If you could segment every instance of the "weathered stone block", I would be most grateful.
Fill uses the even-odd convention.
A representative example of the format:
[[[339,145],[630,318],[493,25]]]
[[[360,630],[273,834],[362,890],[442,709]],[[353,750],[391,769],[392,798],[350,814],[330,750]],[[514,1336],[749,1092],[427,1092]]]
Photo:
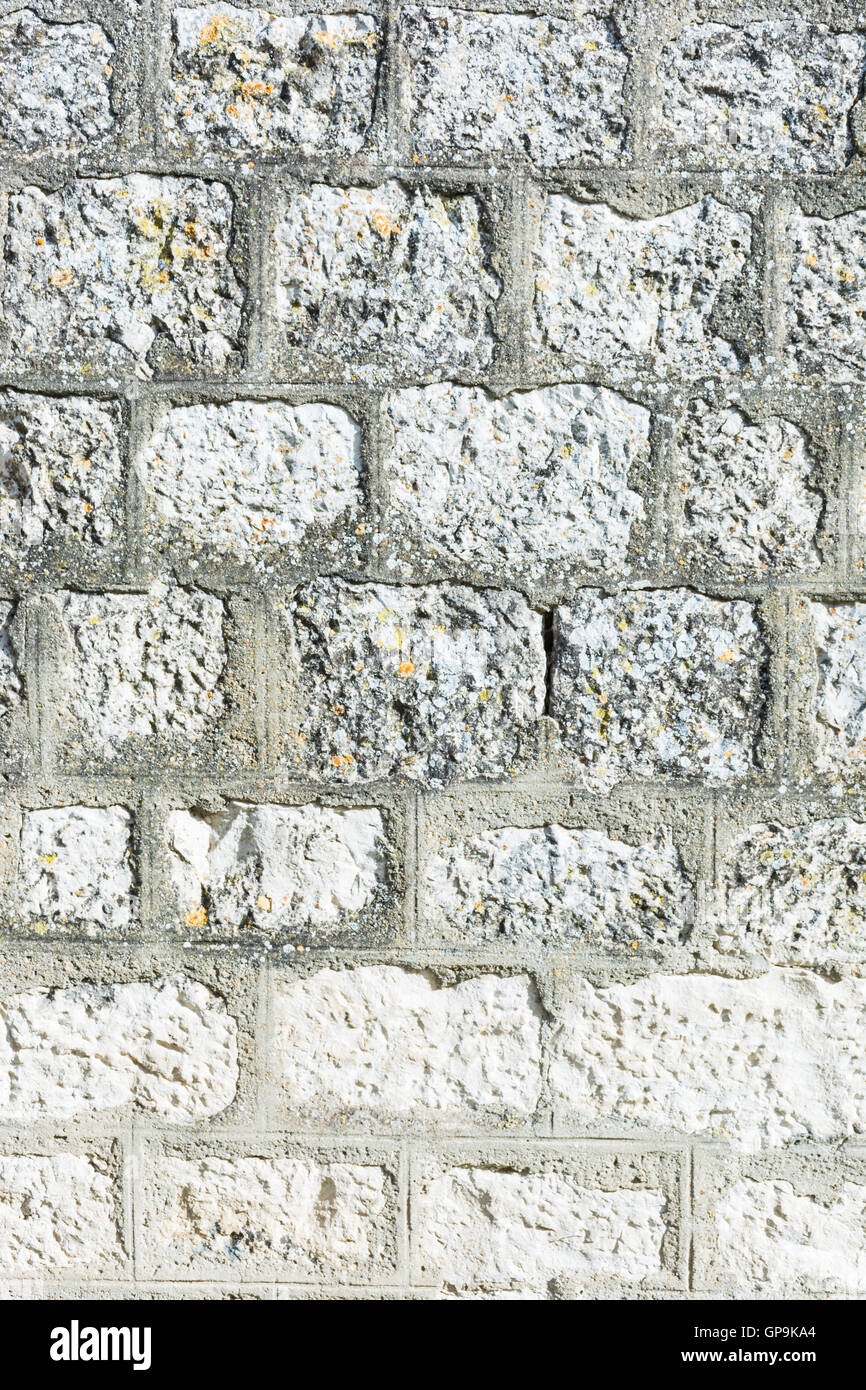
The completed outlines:
[[[866,1125],[866,1067],[861,1039],[866,1018],[866,981],[848,976],[832,983],[808,971],[774,969],[756,979],[731,979],[702,974],[683,976],[652,975],[635,983],[596,987],[581,979],[553,1044],[550,1083],[556,1101],[581,1125],[641,1127],[721,1138],[749,1152],[804,1140],[827,1141],[856,1137]]]
[[[557,610],[550,714],[560,725],[563,745],[586,775],[608,784],[625,777],[698,776],[720,781],[747,774],[755,765],[763,704],[766,653],[751,603],[713,600],[685,589],[627,591],[610,598],[597,590],[581,590],[570,607]]]
[[[206,593],[155,585],[148,594],[59,594],[53,601],[61,622],[63,642],[58,670],[60,723],[90,756],[119,757],[131,746],[128,740],[157,739],[192,744],[209,734],[224,705],[220,680],[227,660],[223,633],[224,605]]]
[[[790,1181],[746,1179],[733,1183],[715,1204],[715,1222],[719,1247],[718,1276],[731,1282],[741,1295],[750,1293],[769,1297],[840,1294],[860,1298],[866,1291],[866,1186],[841,1181],[826,1198],[797,1193]]]
[[[157,366],[193,364],[206,370],[226,368],[238,353],[243,292],[228,258],[233,242],[233,198],[225,186],[214,181],[135,174],[124,179],[77,180],[52,193],[31,185],[10,196],[5,246],[5,285],[2,298],[3,316],[16,366],[48,364],[77,371],[105,370],[148,377]]]
[[[611,943],[675,945],[693,914],[693,895],[668,832],[660,832],[654,839],[633,845],[591,829],[569,829],[554,824],[536,828],[503,827],[443,847],[426,867],[424,913],[428,926],[472,942],[488,941],[551,942],[577,940],[601,946]]]
[[[717,944],[725,951],[753,951],[776,963],[831,967],[866,958],[866,825],[841,817],[788,827],[776,823],[756,824],[737,837],[726,856],[724,899],[717,929]]]
[[[105,1161],[90,1155],[62,1153],[51,1156],[0,1154],[0,1247],[3,1253],[4,1275],[23,1277],[49,1277],[58,1272],[84,1271],[95,1275],[114,1273],[123,1257],[119,1228],[119,1213],[111,1170]]]
[[[111,104],[114,48],[103,28],[98,23],[54,23],[45,20],[28,8],[0,18],[0,145],[15,153],[90,149],[106,140],[116,126]]]
[[[789,263],[783,289],[788,341],[788,364],[793,374],[843,382],[860,381],[866,364],[866,210],[860,209],[834,217],[810,217],[794,211],[787,223]]]
[[[226,405],[200,404],[172,409],[157,427],[138,461],[139,476],[151,498],[158,521],[178,530],[184,539],[198,551],[217,551],[246,560],[279,547],[297,549],[315,528],[331,526],[345,511],[362,503],[359,425],[345,410],[321,402],[293,407],[280,402],[237,401]]]
[[[680,166],[824,173],[842,169],[850,157],[849,116],[858,95],[866,61],[866,35],[833,32],[823,24],[784,19],[733,26],[717,23],[689,24],[661,51],[654,78],[664,107],[657,136],[665,160]]]
[[[528,569],[535,580],[544,580],[552,567],[621,567],[626,559],[632,523],[645,515],[641,496],[629,486],[630,475],[648,463],[650,415],[646,409],[605,388],[582,385],[561,385],[494,398],[482,389],[440,384],[391,393],[385,400],[384,416],[394,435],[388,461],[391,503],[399,516],[418,530],[432,556],[509,571]]]
[[[410,189],[393,180],[374,188],[337,188],[318,183],[289,193],[284,217],[276,228],[276,311],[288,347],[326,358],[335,358],[340,368],[375,361],[405,370],[489,365],[494,345],[493,309],[502,289],[492,264],[493,256],[485,213],[478,200],[468,195],[443,196],[427,188]]]
[[[816,483],[816,459],[806,434],[778,415],[755,421],[734,407],[714,408],[703,399],[691,402],[678,441],[683,474],[684,502],[683,542],[685,551],[738,573],[742,570],[814,569],[822,562],[816,539],[825,501]]]
[[[553,194],[547,199],[535,252],[535,288],[533,334],[534,345],[584,362],[617,368],[645,361],[652,367],[690,375],[737,369],[741,364],[737,348],[715,330],[712,317],[720,296],[742,273],[751,247],[751,219],[708,196],[701,202],[652,219],[627,218],[602,204],[579,203],[567,195]]]
[[[461,1167],[448,1170],[428,1184],[413,1205],[413,1227],[418,1230],[415,1262],[421,1279],[458,1291],[479,1289],[489,1295],[512,1289],[544,1298],[549,1281],[556,1278],[587,1280],[618,1275],[631,1284],[662,1272],[662,1242],[666,1231],[664,1194],[657,1190],[604,1191],[587,1187],[567,1174],[522,1172],[480,1167]]]
[[[0,1006],[0,1121],[15,1124],[45,1118],[64,1120],[128,1107],[172,1123],[187,1124],[222,1112],[234,1099],[238,1075],[236,1025],[223,1000],[198,982],[178,975],[153,981],[109,986],[85,984],[63,989],[39,989],[8,997]]]
[[[405,1122],[425,1116],[480,1118],[486,1112],[532,1114],[540,1095],[540,1009],[529,977],[482,975],[451,986],[440,986],[430,972],[417,972],[394,966],[366,966],[353,970],[323,970],[304,980],[280,982],[275,999],[276,1032],[274,1050],[285,1105],[323,1118],[351,1111],[361,1116],[376,1115]]]
[[[540,614],[531,610],[521,596],[509,591],[478,591],[461,586],[397,587],[320,579],[299,593],[289,615],[300,676],[298,722],[290,732],[291,755],[320,779],[367,780],[399,773],[434,783],[506,772],[527,753],[543,703],[545,664]]]
[[[324,153],[350,155],[364,148],[372,122],[382,36],[374,16],[362,14],[321,14],[275,15],[263,9],[241,9],[227,4],[174,10],[170,98],[162,120],[170,145],[187,144],[203,154],[212,150],[255,151],[285,155]]]
[[[623,107],[623,89],[630,61],[612,20],[589,15],[573,21],[526,15],[457,12],[435,6],[407,11],[402,29],[411,88],[410,126],[416,150],[423,156],[481,153],[489,151],[520,151],[541,166],[553,166],[576,160],[615,165],[624,155],[627,125]]]
[[[132,816],[121,806],[97,808],[82,805],[26,811],[22,815],[18,885],[20,909],[23,915],[39,919],[38,925],[82,929],[91,935],[132,926],[137,916],[131,840]]]
[[[841,773],[857,773],[866,752],[866,604],[813,602],[809,605],[817,655],[817,683],[814,695],[814,736],[816,744],[816,764],[819,771]]]
[[[276,1266],[283,1277],[344,1280],[384,1274],[394,1266],[395,1185],[388,1172],[375,1164],[319,1161],[314,1158],[216,1157],[181,1158],[168,1155],[159,1159],[159,1180],[167,1192],[156,1217],[157,1259],[172,1264],[172,1273],[226,1271],[249,1274],[262,1267],[271,1270]]]
[[[50,541],[102,547],[115,538],[120,528],[122,467],[121,452],[122,418],[118,403],[76,396],[53,397],[8,390],[0,391],[0,541],[12,551],[29,551]]]
[[[373,808],[339,810],[315,805],[296,807],[231,802],[221,812],[175,811],[169,818],[171,876],[181,909],[189,923],[231,931],[250,926],[267,932],[305,928],[326,929],[354,926],[360,913],[380,902],[386,883],[388,846],[381,814]]]

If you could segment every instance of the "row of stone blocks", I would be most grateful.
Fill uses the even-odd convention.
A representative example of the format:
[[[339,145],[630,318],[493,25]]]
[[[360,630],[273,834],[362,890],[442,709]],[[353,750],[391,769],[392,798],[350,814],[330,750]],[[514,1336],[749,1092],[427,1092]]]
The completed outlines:
[[[505,368],[522,352],[525,372],[602,372],[614,383],[775,372],[781,379],[857,384],[866,364],[866,267],[864,195],[856,179],[841,194],[820,184],[773,195],[724,181],[659,177],[653,186],[571,182],[574,192],[544,190],[496,178],[468,180],[449,172],[439,177],[412,172],[351,186],[271,174],[228,180],[145,172],[38,185],[19,173],[7,197],[0,358],[7,371],[28,374],[46,370],[77,384],[95,374],[108,381],[192,372],[231,376],[260,363],[279,376],[362,383]]]
[[[866,33],[850,22],[832,25],[800,15],[732,24],[702,21],[683,6],[600,4],[545,15],[414,5],[349,13],[281,13],[245,6],[160,6],[137,25],[134,5],[46,5],[14,12],[0,23],[0,54],[11,88],[0,119],[0,148],[18,154],[99,152],[147,127],[133,98],[141,91],[134,50],[147,44],[149,77],[142,92],[154,111],[154,137],[168,150],[201,157],[379,156],[401,148],[419,161],[464,163],[487,157],[521,157],[544,169],[577,163],[612,168],[650,157],[674,168],[711,167],[797,173],[842,171],[858,157],[862,140],[861,83],[866,61]]]
[[[12,1140],[0,1151],[0,1184],[9,1201],[0,1204],[6,1297],[243,1298],[379,1298],[510,1299],[686,1296],[689,1264],[696,1298],[734,1289],[733,1297],[821,1294],[857,1298],[866,1284],[860,1229],[866,1200],[864,1156],[852,1149],[843,1159],[817,1147],[794,1155],[742,1159],[738,1164],[711,1146],[695,1149],[563,1141],[409,1142],[349,1140],[304,1143],[273,1132],[254,1143],[227,1133],[189,1141],[166,1135],[72,1143],[61,1138],[30,1149]],[[831,1201],[820,1190],[831,1175],[835,1180]]]

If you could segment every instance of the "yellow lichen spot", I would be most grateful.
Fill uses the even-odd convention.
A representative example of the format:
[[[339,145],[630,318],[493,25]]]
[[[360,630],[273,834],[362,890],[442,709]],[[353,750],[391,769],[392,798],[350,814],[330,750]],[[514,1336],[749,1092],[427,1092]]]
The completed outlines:
[[[40,860],[43,864],[49,865],[55,862],[57,858],[57,853],[47,853],[39,856]]]
[[[272,902],[271,898],[261,893],[257,898],[257,906],[260,911],[269,912],[272,910]]]
[[[399,230],[399,226],[391,222],[387,215],[382,210],[378,210],[373,214],[372,221],[373,225],[378,234],[383,238],[395,235]]]
[[[189,910],[185,915],[184,921],[188,927],[195,928],[200,928],[207,925],[207,911],[203,906]]]
[[[70,284],[73,278],[73,273],[71,269],[67,268],[61,268],[53,272],[51,276],[51,283],[57,287],[64,287]]]

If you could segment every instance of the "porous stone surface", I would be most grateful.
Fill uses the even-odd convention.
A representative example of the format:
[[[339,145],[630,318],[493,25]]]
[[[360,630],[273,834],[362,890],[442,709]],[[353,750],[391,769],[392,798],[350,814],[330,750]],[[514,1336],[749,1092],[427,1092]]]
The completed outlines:
[[[581,384],[556,386],[494,398],[482,389],[441,384],[389,393],[383,413],[394,440],[387,461],[392,506],[420,533],[431,555],[503,569],[527,567],[535,579],[542,579],[551,566],[621,567],[626,559],[632,523],[645,515],[641,497],[629,484],[631,472],[648,464],[650,412],[613,391]]]
[[[281,983],[276,998],[274,1051],[284,1103],[291,1109],[321,1116],[348,1111],[413,1122],[427,1113],[469,1117],[485,1111],[526,1115],[534,1110],[540,1095],[540,1009],[529,977],[481,975],[450,985],[440,985],[431,973],[390,966],[362,966],[353,970],[322,969],[306,980]]]
[[[826,380],[849,382],[859,380],[866,362],[866,210],[859,209],[832,217],[810,217],[794,209],[787,220],[786,237],[788,268],[783,282],[788,364],[795,377],[819,376]]]
[[[38,919],[43,928],[47,925],[83,929],[90,934],[129,927],[136,918],[132,848],[132,817],[124,807],[69,806],[28,811],[21,817],[19,887],[21,912]]]
[[[52,540],[104,547],[117,534],[119,493],[122,475],[121,441],[122,419],[118,403],[77,396],[53,397],[3,389],[0,393],[0,539],[8,548],[28,550]]]
[[[452,1169],[431,1181],[419,1199],[417,1261],[422,1279],[456,1291],[481,1289],[488,1294],[513,1290],[539,1299],[547,1296],[548,1281],[557,1278],[591,1279],[600,1275],[619,1275],[635,1283],[662,1270],[661,1247],[665,1231],[665,1195],[655,1190],[602,1191],[590,1189],[564,1174],[514,1172],[468,1167]]]
[[[635,846],[592,829],[574,830],[554,824],[536,828],[507,827],[444,846],[428,865],[424,877],[427,919],[430,926],[472,941],[554,942],[575,939],[633,945],[640,943],[675,944],[692,917],[693,895],[669,833],[660,832],[654,839]]]
[[[30,185],[10,197],[4,253],[5,282],[2,294],[2,317],[17,362],[77,363],[76,371],[104,370],[148,378],[161,363],[189,363],[207,371],[225,368],[238,350],[243,291],[228,258],[233,240],[234,203],[226,185],[200,179],[135,174],[125,178],[75,180],[52,192]]]
[[[420,155],[431,156],[444,150],[459,154],[503,150],[524,152],[536,165],[553,166],[583,159],[602,164],[616,164],[624,152],[627,132],[622,100],[629,60],[613,21],[602,15],[587,15],[571,21],[538,16],[463,12],[437,7],[408,9],[404,21],[405,53],[411,87],[410,127],[414,146]]]
[[[866,1191],[864,864],[866,711],[866,20],[848,0],[723,6],[688,0],[365,4],[12,0],[0,17],[0,1298],[448,1301],[863,1297],[860,1191]]]
[[[296,807],[229,802],[221,812],[175,811],[169,818],[171,876],[182,912],[197,924],[229,929],[252,926],[265,932],[307,927],[322,929],[356,924],[359,914],[381,896],[386,885],[388,843],[381,813],[373,807],[341,810],[315,805]]]
[[[714,600],[685,589],[626,591],[612,598],[592,589],[581,590],[571,605],[556,610],[555,657],[549,714],[559,722],[562,743],[582,773],[605,785],[628,777],[701,776],[718,782],[746,775],[756,764],[762,710],[766,652],[751,603]]]
[[[62,1153],[50,1156],[9,1154],[0,1155],[0,1246],[3,1252],[3,1272],[9,1276],[51,1276],[56,1271],[88,1271],[92,1273],[112,1273],[123,1256],[111,1173],[104,1162],[85,1154]]]
[[[532,332],[536,347],[589,363],[603,362],[607,367],[628,367],[645,360],[650,368],[690,375],[738,370],[742,361],[736,346],[714,328],[713,316],[720,296],[741,275],[751,248],[751,219],[711,196],[653,219],[627,217],[601,203],[582,203],[565,194],[550,194],[543,209],[534,255],[535,287]]]
[[[716,167],[746,169],[759,165],[793,173],[832,172],[844,168],[852,154],[848,122],[859,93],[866,60],[866,37],[861,33],[836,33],[823,24],[794,19],[777,19],[734,26],[721,23],[686,24],[658,58],[654,77],[663,108],[657,136],[671,162],[694,168]]]
[[[209,594],[156,584],[148,594],[86,594],[70,592],[56,596],[55,605],[66,647],[63,666],[70,680],[62,692],[61,719],[74,737],[86,737],[90,750],[109,758],[121,755],[128,740],[158,738],[193,743],[209,732],[224,706],[220,682],[226,658],[223,630],[224,604]]]
[[[866,620],[866,605],[857,603],[828,603],[814,602],[810,606],[817,662],[817,680],[813,698],[814,730],[817,769],[833,775],[855,770],[866,752]]]
[[[753,420],[733,406],[715,409],[703,399],[691,402],[679,439],[684,491],[683,547],[735,572],[777,569],[814,570],[822,560],[816,540],[823,509],[823,496],[817,485],[815,455],[804,432],[782,417],[772,416],[763,421]]]
[[[27,154],[43,150],[74,151],[102,144],[115,126],[111,102],[114,49],[104,29],[97,23],[51,23],[29,9],[21,9],[0,20],[0,147]]]
[[[795,1297],[836,1293],[856,1297],[866,1292],[866,1187],[850,1182],[841,1183],[825,1198],[797,1193],[790,1181],[745,1179],[732,1184],[715,1205],[715,1221],[719,1250],[719,1275],[745,1294],[776,1294],[784,1290]]]
[[[299,592],[289,615],[300,675],[301,709],[289,753],[320,779],[365,780],[398,774],[440,785],[459,775],[470,778],[506,772],[523,754],[542,710],[545,664],[540,614],[532,610],[521,596],[511,591],[480,591],[461,586],[407,587],[351,584],[323,578]]]
[[[19,662],[19,657],[13,631],[16,615],[16,604],[9,602],[0,602],[0,730],[2,730],[2,723],[21,707],[24,688]]]
[[[393,1208],[390,1200],[392,1181],[383,1168],[369,1164],[258,1157],[188,1159],[169,1157],[165,1161],[165,1180],[171,1196],[159,1219],[157,1237],[163,1259],[167,1254],[180,1270],[268,1264],[279,1264],[287,1275],[306,1278],[326,1274],[340,1279],[361,1278],[393,1263]]]
[[[372,121],[382,37],[374,15],[311,13],[279,16],[262,9],[243,9],[229,5],[174,9],[172,19],[171,96],[162,120],[170,143],[188,145],[205,154],[212,149],[310,154],[327,152],[349,156],[364,148]]]
[[[581,980],[555,1040],[549,1080],[556,1103],[581,1126],[619,1125],[628,1133],[646,1127],[714,1137],[750,1152],[805,1140],[832,1141],[857,1138],[866,1123],[866,1075],[860,1039],[866,1016],[866,982],[852,976],[831,983],[806,970],[774,969],[758,978],[734,979],[702,974],[679,976],[656,974],[634,983],[597,987]]]
[[[255,558],[261,550],[277,547],[298,548],[314,528],[325,528],[361,502],[360,426],[345,410],[321,402],[293,407],[280,402],[235,401],[225,405],[203,404],[173,408],[155,431],[139,459],[139,472],[160,521],[177,529],[198,551],[218,551],[243,558]]]
[[[153,981],[107,986],[85,984],[63,989],[38,989],[11,996],[0,1004],[0,1120],[7,1123],[31,1122],[35,1118],[58,1120],[127,1108],[176,1124],[188,1124],[224,1111],[234,1099],[238,1075],[236,1022],[227,1010],[224,1000],[196,981],[179,974]]]
[[[488,366],[491,360],[494,342],[493,310],[502,288],[493,265],[487,218],[479,199],[468,195],[445,196],[423,186],[413,190],[392,179],[376,187],[291,186],[287,194],[285,214],[276,227],[274,252],[276,265],[275,307],[287,346],[346,364],[371,357],[401,368]]]
[[[736,838],[726,857],[724,900],[717,929],[717,944],[727,952],[755,951],[775,963],[826,966],[839,966],[866,958],[866,826],[844,816],[791,827],[773,823],[758,823]]]

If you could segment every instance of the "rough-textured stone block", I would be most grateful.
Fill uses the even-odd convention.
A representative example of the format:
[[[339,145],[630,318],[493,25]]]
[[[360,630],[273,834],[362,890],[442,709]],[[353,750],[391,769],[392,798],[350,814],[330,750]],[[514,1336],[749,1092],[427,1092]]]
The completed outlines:
[[[840,1183],[826,1199],[797,1193],[789,1181],[744,1179],[731,1185],[714,1207],[719,1246],[718,1274],[742,1293],[778,1297],[783,1293],[796,1296],[836,1293],[856,1297],[866,1294],[866,1187],[849,1182]]]
[[[668,832],[660,832],[655,838],[635,846],[591,829],[567,829],[555,824],[531,829],[507,827],[445,846],[428,864],[425,875],[425,918],[429,926],[474,941],[550,942],[579,939],[592,944],[676,944],[693,913],[693,895]]]
[[[381,813],[370,808],[340,810],[314,805],[295,807],[231,802],[220,812],[176,811],[169,818],[171,874],[182,911],[197,924],[230,930],[251,926],[264,931],[351,926],[359,913],[374,904],[385,886],[387,845]]]
[[[52,397],[7,390],[0,391],[0,541],[11,550],[25,550],[53,540],[103,546],[117,535],[122,473],[121,448],[122,416],[118,403],[82,397]]]
[[[127,178],[74,181],[51,193],[31,185],[10,196],[5,246],[5,285],[1,302],[16,366],[35,365],[46,360],[69,371],[101,370],[149,376],[155,367],[189,363],[209,370],[227,367],[238,349],[243,293],[228,258],[233,236],[233,199],[224,184],[194,178],[156,177],[137,173]]]
[[[190,144],[203,154],[212,149],[264,152],[285,155],[325,152],[348,155],[363,149],[372,123],[381,37],[373,15],[327,14],[275,15],[263,9],[241,9],[226,4],[174,10],[170,100],[162,121],[170,144]]]
[[[297,759],[318,777],[367,780],[399,773],[433,783],[505,772],[522,756],[543,706],[545,663],[540,615],[530,609],[522,597],[509,591],[478,591],[461,586],[412,588],[351,584],[323,578],[299,593],[291,613],[300,681],[298,725],[291,732]]]
[[[536,347],[607,367],[633,366],[636,359],[646,359],[651,366],[688,374],[735,370],[741,365],[737,349],[714,329],[713,317],[720,294],[741,274],[751,247],[751,219],[708,196],[703,201],[650,220],[625,217],[605,205],[580,203],[565,195],[553,194],[547,199],[535,252],[535,290],[533,336]]]
[[[156,1218],[159,1259],[170,1259],[178,1271],[224,1268],[233,1271],[278,1266],[283,1277],[361,1279],[394,1266],[394,1229],[393,1181],[382,1167],[371,1164],[318,1161],[312,1158],[210,1157],[185,1159],[168,1156],[160,1159],[160,1182],[169,1190],[163,1209]]]
[[[866,366],[866,210],[858,210],[835,217],[808,217],[796,212],[789,217],[787,227],[789,266],[784,281],[784,302],[788,339],[788,363],[795,375],[817,375],[824,380],[859,381]]]
[[[237,401],[226,405],[200,404],[172,409],[157,429],[138,460],[138,471],[160,521],[178,529],[186,541],[201,551],[215,550],[243,558],[253,558],[263,549],[299,546],[314,528],[330,526],[345,510],[360,505],[360,430],[356,421],[340,408],[318,402],[294,407],[278,402]]]
[[[47,1117],[62,1120],[130,1106],[171,1123],[186,1124],[220,1113],[234,1100],[238,1074],[236,1025],[223,1000],[196,981],[180,975],[154,981],[108,986],[85,984],[63,989],[40,989],[8,997],[0,1006],[0,1121],[18,1123]]]
[[[102,27],[94,22],[69,24],[48,22],[27,8],[0,19],[0,146],[16,153],[88,149],[105,141],[115,127],[111,101],[114,49]]]
[[[81,929],[91,934],[125,928],[134,923],[136,912],[131,844],[132,816],[121,805],[104,808],[69,806],[24,812],[22,816],[18,886],[21,913],[40,919],[40,924]]]
[[[191,744],[207,735],[224,706],[220,682],[226,659],[223,631],[224,605],[208,594],[156,584],[149,594],[60,594],[55,601],[65,641],[58,670],[61,721],[90,753],[110,757],[121,755],[128,740],[157,738]]]
[[[765,651],[751,603],[713,600],[685,589],[636,590],[609,597],[597,590],[581,590],[569,608],[557,609],[554,664],[550,713],[560,724],[563,744],[585,773],[605,783],[625,777],[698,776],[719,780],[745,775],[755,765],[762,710]]]
[[[276,310],[288,346],[348,363],[376,359],[404,370],[490,364],[494,341],[492,310],[502,288],[491,264],[492,251],[484,212],[478,200],[468,195],[443,196],[423,187],[413,191],[394,180],[375,188],[338,188],[316,183],[304,192],[299,186],[288,194],[285,216],[276,228]]]
[[[801,173],[830,172],[844,167],[850,155],[849,116],[858,96],[866,58],[866,35],[831,32],[825,25],[793,19],[751,23],[736,27],[715,23],[687,25],[659,56],[655,78],[663,108],[658,137],[666,160],[685,167],[743,168],[762,172],[769,168]]]
[[[19,662],[19,654],[14,634],[14,626],[16,619],[16,604],[9,602],[0,602],[0,731],[9,717],[21,708],[24,695],[24,687]]]
[[[854,773],[858,771],[866,754],[866,604],[848,603],[812,603],[810,607],[817,657],[817,682],[813,707],[818,770]]]
[[[866,958],[866,825],[842,817],[789,828],[776,823],[754,825],[736,839],[726,856],[725,889],[717,931],[717,943],[724,951],[755,951],[775,963],[832,966]]]
[[[274,1049],[284,1100],[291,1109],[322,1115],[351,1111],[409,1120],[424,1114],[462,1116],[468,1120],[487,1111],[529,1114],[535,1109],[540,1093],[540,1009],[529,977],[483,975],[444,987],[428,972],[415,972],[394,966],[367,966],[352,970],[323,970],[304,980],[280,984],[275,1003],[276,1032]]]
[[[0,1154],[0,1244],[4,1275],[21,1277],[50,1276],[59,1271],[85,1270],[94,1274],[114,1272],[123,1255],[118,1226],[118,1213],[111,1172],[103,1161],[92,1156],[66,1153],[49,1156]]]
[[[600,1276],[619,1276],[631,1283],[662,1272],[662,1243],[665,1233],[665,1195],[657,1190],[602,1191],[585,1187],[568,1175],[467,1167],[451,1169],[432,1181],[413,1206],[413,1227],[418,1231],[415,1261],[422,1282],[434,1281],[454,1290],[480,1288],[488,1293],[515,1287],[545,1297],[547,1283],[554,1278],[590,1279]]]
[[[690,406],[678,441],[684,489],[684,550],[733,570],[808,569],[817,567],[822,559],[815,542],[823,508],[823,498],[815,483],[815,459],[807,436],[787,420],[773,415],[762,421],[752,420],[735,407],[714,408],[704,400],[695,400]]]
[[[501,150],[522,152],[539,165],[553,166],[575,160],[606,164],[618,163],[624,152],[627,125],[623,109],[623,90],[629,63],[613,21],[590,15],[574,21],[524,15],[469,13],[431,7],[407,11],[403,31],[411,89],[410,125],[415,149],[422,155],[458,155]]]
[[[618,567],[625,562],[632,522],[644,515],[642,499],[629,485],[631,471],[648,463],[650,412],[614,392],[588,385],[563,385],[494,398],[482,389],[437,385],[391,393],[385,401],[385,418],[395,437],[388,462],[391,502],[400,516],[417,527],[432,555],[506,570],[529,567],[534,579],[543,580],[551,567]]]
[[[832,983],[808,971],[774,969],[759,978],[740,980],[705,975],[676,976],[654,975],[634,983],[597,988],[581,980],[554,1042],[550,1078],[554,1098],[583,1126],[617,1124],[718,1137],[749,1151],[806,1140],[826,1141],[857,1137],[866,1125],[866,1062],[861,1044],[866,1018],[866,981],[848,976]]]

